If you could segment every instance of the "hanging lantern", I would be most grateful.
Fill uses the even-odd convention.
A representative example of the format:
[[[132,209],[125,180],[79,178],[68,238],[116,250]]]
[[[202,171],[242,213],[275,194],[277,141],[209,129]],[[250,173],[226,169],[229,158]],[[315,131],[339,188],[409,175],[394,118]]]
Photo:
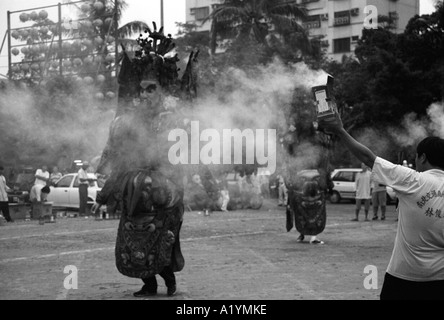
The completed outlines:
[[[101,19],[97,19],[93,21],[93,25],[97,27],[101,27],[103,25],[103,21]]]
[[[16,73],[20,71],[20,67],[16,66],[18,65],[14,65],[11,67],[11,71],[14,73]]]
[[[63,62],[63,66],[66,68],[68,68],[72,66],[72,62],[70,60],[66,60]]]
[[[88,29],[92,28],[93,25],[91,21],[87,20],[82,22],[82,26],[86,29]]]
[[[106,79],[105,76],[100,74],[100,75],[97,76],[97,82],[99,83],[103,83],[105,80]]]
[[[30,15],[30,17],[29,15],[30,19],[34,21],[38,19],[39,15],[38,16],[37,12],[33,11]]]
[[[43,20],[47,18],[48,16],[48,15],[47,11],[43,10],[42,9],[39,13],[39,18]]]
[[[98,46],[102,45],[104,41],[103,40],[102,38],[98,36],[98,38],[97,36],[94,40],[94,44],[97,46]]]
[[[30,52],[35,55],[39,53],[39,47],[38,45],[34,45],[30,47]]]
[[[26,55],[27,54],[29,53],[29,48],[27,47],[22,47],[21,50],[22,53]]]
[[[94,81],[92,77],[88,76],[83,79],[83,80],[85,84],[90,85],[94,83]]]
[[[90,10],[90,5],[88,4],[82,4],[81,7],[81,11],[84,13],[88,13]]]
[[[55,69],[57,69],[59,66],[59,62],[55,61],[54,60],[51,64],[51,67]]]
[[[31,30],[30,28],[29,34],[31,37],[37,39],[39,35],[39,33],[37,29],[36,28],[32,28]]]
[[[34,63],[31,65],[31,69],[34,71],[36,71],[40,70],[40,67],[38,63]]]
[[[88,65],[91,65],[93,63],[93,59],[90,57],[88,57],[84,59],[84,63]]]
[[[49,30],[48,28],[44,26],[44,28],[43,26],[40,30],[40,33],[44,35],[48,34]]]
[[[107,39],[107,43],[111,43],[115,41],[115,38],[112,36],[107,36],[106,41]]]
[[[11,51],[13,55],[17,56],[20,52],[20,50],[16,48],[13,48]]]
[[[96,1],[93,6],[94,6],[95,10],[99,12],[100,11],[102,11],[105,7],[103,3],[99,1]]]
[[[80,48],[82,44],[81,40],[78,39],[76,40],[72,43],[72,48],[75,50],[80,49]]]
[[[106,93],[106,97],[110,99],[114,99],[115,97],[115,93],[111,91],[110,91]]]
[[[16,30],[15,30],[11,32],[11,36],[15,39],[18,39],[20,37],[20,33]]]
[[[29,64],[25,63],[23,63],[20,68],[21,68],[22,71],[28,71],[29,69]]]
[[[98,100],[103,100],[104,98],[104,94],[100,92],[98,92],[97,94],[96,92],[95,98]]]
[[[74,66],[75,66],[77,67],[82,65],[82,60],[79,58],[75,58],[73,61]]]
[[[49,28],[50,31],[54,34],[58,33],[58,30],[57,25],[51,25]]]
[[[23,13],[21,14],[20,14],[19,18],[21,22],[25,22],[29,20],[30,17],[29,16],[27,13]]]
[[[71,44],[68,42],[64,42],[62,45],[63,50],[68,51],[70,51],[71,47]]]
[[[113,18],[108,17],[108,18],[105,19],[104,23],[107,28],[109,28],[113,22]]]
[[[44,44],[40,44],[39,47],[40,54],[41,53],[46,53],[48,50],[48,46]]]
[[[89,48],[93,45],[93,42],[91,40],[87,39],[83,39],[82,42],[83,45]]]
[[[21,33],[22,38],[26,39],[29,35],[29,32],[26,30],[22,30]]]
[[[105,60],[107,63],[111,63],[115,61],[115,59],[113,55],[109,54],[108,54],[105,59]]]

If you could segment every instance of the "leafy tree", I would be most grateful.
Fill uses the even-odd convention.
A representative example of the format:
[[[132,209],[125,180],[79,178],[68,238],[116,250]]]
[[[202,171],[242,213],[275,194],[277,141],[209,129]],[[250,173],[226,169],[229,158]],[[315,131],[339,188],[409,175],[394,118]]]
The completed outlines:
[[[240,43],[244,43],[250,39],[253,39],[259,43],[267,47],[267,36],[272,35],[278,35],[288,39],[292,33],[297,32],[306,35],[304,28],[297,21],[306,16],[306,10],[295,2],[285,1],[257,0],[227,0],[214,10],[208,19],[212,19],[211,38],[210,47],[214,55],[216,48],[216,40],[218,35],[224,38],[234,38]],[[303,42],[308,43],[308,37],[305,37]]]

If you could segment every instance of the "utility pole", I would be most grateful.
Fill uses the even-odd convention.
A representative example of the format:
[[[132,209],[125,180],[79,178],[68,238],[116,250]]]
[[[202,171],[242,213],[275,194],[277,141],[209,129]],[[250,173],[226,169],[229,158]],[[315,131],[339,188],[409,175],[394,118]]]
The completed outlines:
[[[163,0],[160,0],[160,4],[161,18],[161,27],[164,27],[164,5]]]

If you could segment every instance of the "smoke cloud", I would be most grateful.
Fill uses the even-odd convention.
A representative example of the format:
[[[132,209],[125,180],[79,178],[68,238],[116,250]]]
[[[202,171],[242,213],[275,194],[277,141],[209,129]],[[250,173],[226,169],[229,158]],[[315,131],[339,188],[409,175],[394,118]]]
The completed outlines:
[[[94,90],[79,84],[73,85],[70,93],[57,92],[50,95],[42,86],[38,94],[25,86],[16,86],[10,83],[7,88],[0,93],[0,113],[2,137],[0,141],[1,154],[0,161],[4,164],[34,166],[48,165],[49,166],[58,165],[60,169],[69,169],[75,159],[90,160],[94,157],[100,155],[108,135],[108,126],[114,116],[115,108],[110,109],[104,109],[100,102],[94,98]]]

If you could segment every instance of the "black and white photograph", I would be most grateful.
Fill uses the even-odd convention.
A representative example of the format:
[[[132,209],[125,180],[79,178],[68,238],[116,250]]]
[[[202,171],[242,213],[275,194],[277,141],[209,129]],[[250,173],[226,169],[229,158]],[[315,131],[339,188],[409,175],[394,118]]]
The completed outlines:
[[[140,301],[175,318],[255,317],[274,318],[281,312],[292,314],[295,301],[329,301],[444,300],[444,0],[0,0],[0,300]]]

